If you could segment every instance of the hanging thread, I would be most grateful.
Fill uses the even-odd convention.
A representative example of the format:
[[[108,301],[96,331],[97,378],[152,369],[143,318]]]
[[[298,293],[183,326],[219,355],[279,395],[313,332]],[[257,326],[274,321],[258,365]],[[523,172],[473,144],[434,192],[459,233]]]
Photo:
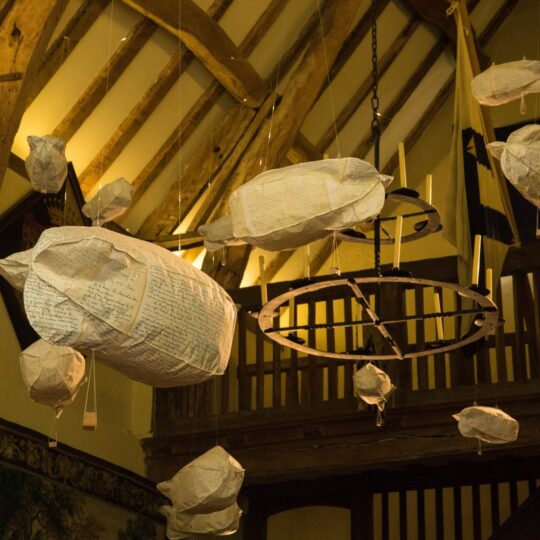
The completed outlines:
[[[92,349],[90,365],[84,407],[82,427],[86,430],[95,430],[97,427],[97,399],[96,382],[95,359],[95,354],[94,349]],[[93,411],[88,410],[88,404],[91,385],[93,389]]]

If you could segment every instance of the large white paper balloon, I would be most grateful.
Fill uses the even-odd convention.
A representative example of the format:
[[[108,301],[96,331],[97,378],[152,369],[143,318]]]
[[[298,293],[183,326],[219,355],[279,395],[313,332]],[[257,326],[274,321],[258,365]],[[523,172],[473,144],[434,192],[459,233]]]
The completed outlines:
[[[487,443],[500,444],[510,442],[517,439],[519,427],[519,423],[513,418],[498,408],[479,406],[475,405],[464,409],[459,413],[452,417],[458,421],[458,428],[461,434],[465,437],[475,437]]]
[[[494,106],[510,102],[521,98],[525,95],[531,93],[540,92],[540,61],[523,59],[523,60],[510,62],[492,66],[475,77],[471,83],[471,89],[474,96],[480,104]]]
[[[72,403],[84,379],[85,371],[85,361],[82,355],[70,347],[52,345],[42,340],[38,340],[20,353],[20,366],[22,375],[30,396],[36,402],[56,408],[60,408]]]
[[[46,136],[41,137],[35,136],[30,136],[27,138],[30,148],[30,153],[24,162],[33,190],[43,193],[58,193],[62,186],[67,176],[67,162],[65,156],[65,144],[63,140],[56,137]]]
[[[124,178],[119,178],[114,181],[107,184],[100,189],[89,202],[82,207],[83,214],[92,219],[93,223],[102,224],[113,220],[124,214],[131,204],[133,189],[132,185]]]
[[[244,470],[238,462],[220,446],[216,446],[203,454],[178,471],[170,480],[162,482],[157,485],[158,490],[171,500],[176,512],[199,513],[209,513],[224,509],[234,503],[242,484],[244,476]]]
[[[236,309],[230,297],[216,282],[172,253],[152,244],[97,227],[58,227],[45,230],[33,250],[24,289],[24,304],[29,323],[43,339],[53,344],[71,346],[83,352],[95,351],[96,358],[136,380],[155,386],[176,386],[197,383],[224,372],[228,362],[234,332]]]
[[[310,162],[264,172],[234,191],[229,200],[230,218],[200,227],[199,230],[208,241],[206,245],[208,249],[216,249],[233,241],[241,241],[271,251],[293,249],[326,236],[332,231],[348,228],[374,217],[380,213],[385,199],[385,186],[391,181],[391,177],[381,174],[370,164],[362,160],[350,157],[341,159],[332,159]]]
[[[238,530],[240,519],[242,512],[236,503],[229,507],[216,512],[204,514],[194,514],[178,512],[171,506],[164,506],[160,508],[160,512],[167,517],[167,529],[166,533],[169,540],[178,540],[184,538],[190,538],[194,534],[200,534],[218,536],[227,536],[233,534]]]
[[[22,291],[27,277],[32,254],[32,249],[16,253],[4,259],[0,259],[0,274],[15,288]]]
[[[368,363],[355,373],[353,378],[355,394],[358,398],[371,405],[376,405],[380,411],[384,410],[387,399],[396,388],[392,383],[390,377],[382,370],[370,363]]]
[[[540,208],[540,125],[533,124],[525,126],[511,133],[506,142],[494,142],[487,145],[488,150],[501,161],[501,167],[505,175],[522,195],[533,204]]]

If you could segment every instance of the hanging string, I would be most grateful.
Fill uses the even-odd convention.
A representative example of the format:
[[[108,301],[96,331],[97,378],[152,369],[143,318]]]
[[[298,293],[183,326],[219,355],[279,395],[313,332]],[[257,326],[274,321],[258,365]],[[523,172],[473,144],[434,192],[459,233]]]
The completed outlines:
[[[330,269],[330,272],[337,275],[341,275],[338,248],[337,231],[334,230],[332,237],[332,251],[333,265]]]
[[[58,426],[57,426],[59,415],[60,417],[62,410],[60,406],[58,409],[52,408],[52,417],[48,437],[48,448],[56,448],[58,444]]]
[[[178,115],[179,119],[178,126],[178,155],[177,164],[178,186],[178,225],[179,229],[178,234],[178,255],[180,256],[182,245],[182,235],[180,227],[181,226],[182,206],[182,168],[181,163],[182,159],[182,146],[181,115],[182,93],[181,75],[182,73],[182,54],[178,54],[179,73],[177,98],[178,102]],[[178,0],[178,28],[181,29],[181,0]],[[180,37],[179,39],[179,49],[181,49]]]
[[[331,83],[330,76],[329,64],[327,54],[325,35],[324,30],[321,12],[320,0],[317,0],[319,21],[321,33],[323,48],[326,70],[327,84],[329,99],[330,107],[333,121],[334,135],[338,154],[337,157],[340,158],[341,156],[341,150],[337,127],[336,115],[334,102]]]
[[[107,70],[104,99],[106,97],[109,91],[110,68],[112,55],[112,39],[114,15],[114,6],[115,0],[111,0],[111,5],[109,23],[108,49],[107,58]],[[99,227],[101,225],[100,221],[101,213],[101,197],[102,181],[104,162],[104,149],[102,146],[100,153],[100,169],[98,185],[98,200],[97,217],[94,224]]]
[[[283,50],[285,30],[286,22],[288,21],[288,17],[284,17],[283,22],[281,27],[280,46],[279,58],[276,73],[276,78],[273,93],[273,100],[270,118],[266,152],[264,163],[262,167],[262,157],[259,162],[259,163],[265,172],[267,168],[271,140],[272,138],[273,120],[275,111],[281,72],[281,67],[283,56]]]

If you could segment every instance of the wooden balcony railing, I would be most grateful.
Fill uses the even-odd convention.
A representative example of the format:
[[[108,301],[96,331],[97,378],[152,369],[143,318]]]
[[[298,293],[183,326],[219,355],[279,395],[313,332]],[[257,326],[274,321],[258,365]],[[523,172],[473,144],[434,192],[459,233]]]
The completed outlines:
[[[181,429],[183,422],[199,418],[219,417],[239,411],[263,412],[267,415],[271,410],[294,409],[353,398],[353,375],[357,367],[356,363],[308,356],[283,347],[267,338],[258,328],[257,319],[250,313],[256,310],[260,301],[258,288],[254,287],[233,292],[234,299],[241,304],[230,366],[223,377],[197,386],[156,390],[154,409],[154,434],[167,435]],[[446,389],[480,384],[520,381],[540,377],[540,247],[535,244],[512,252],[505,266],[496,299],[503,322],[487,340],[485,346],[470,354],[460,350],[410,360],[385,362],[383,366],[400,390],[387,406],[399,406],[399,394],[408,391]],[[355,300],[345,287],[331,296],[323,290],[304,299],[298,299],[295,305],[298,324],[353,320],[358,314]],[[365,342],[365,331],[347,327],[305,331],[304,337],[309,345],[336,347],[340,350],[351,350]],[[455,258],[440,259],[409,264],[414,276],[446,281],[456,281]],[[407,315],[433,310],[432,300],[433,290],[394,290],[388,302],[401,302]],[[407,343],[423,349],[435,340],[435,322],[431,320],[405,323],[401,330]],[[461,297],[446,290],[442,294],[443,308],[460,308]],[[445,321],[445,333],[450,339],[459,334],[458,318]],[[288,289],[289,284],[270,284],[269,296],[273,297]]]

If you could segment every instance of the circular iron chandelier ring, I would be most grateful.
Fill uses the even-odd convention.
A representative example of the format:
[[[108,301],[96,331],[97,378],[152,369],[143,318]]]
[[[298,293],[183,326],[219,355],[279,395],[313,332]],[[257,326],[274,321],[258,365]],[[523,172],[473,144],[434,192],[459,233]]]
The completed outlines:
[[[351,278],[341,278],[322,282],[312,283],[302,287],[288,291],[274,298],[265,304],[259,312],[258,321],[261,331],[271,339],[285,346],[313,356],[345,360],[398,360],[425,356],[453,351],[474,342],[490,334],[499,324],[499,313],[496,305],[487,297],[472,289],[455,284],[426,279],[410,277],[389,276],[385,277]],[[329,352],[310,347],[281,335],[280,332],[294,332],[300,329],[310,329],[346,326],[365,325],[367,321],[353,321],[345,323],[335,323],[278,328],[274,327],[274,321],[281,306],[287,304],[290,299],[307,293],[340,286],[350,286],[357,300],[363,307],[370,319],[367,323],[375,327],[394,351],[394,354],[362,354]],[[380,320],[369,304],[369,299],[365,297],[360,288],[361,284],[379,284],[382,283],[399,283],[404,285],[436,287],[450,290],[477,303],[477,308],[409,316],[405,316],[397,320]],[[386,328],[386,324],[441,317],[442,318],[458,316],[466,314],[480,314],[483,318],[482,323],[473,333],[453,342],[439,342],[440,346],[428,347],[423,350],[403,353]]]

